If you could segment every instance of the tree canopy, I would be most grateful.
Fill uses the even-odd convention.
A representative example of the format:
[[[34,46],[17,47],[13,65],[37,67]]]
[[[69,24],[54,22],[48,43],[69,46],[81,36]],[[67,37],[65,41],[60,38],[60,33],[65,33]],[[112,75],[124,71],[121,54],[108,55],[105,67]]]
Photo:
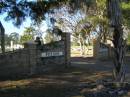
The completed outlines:
[[[122,8],[123,14],[125,25],[127,25],[130,29],[130,1],[129,3],[123,2],[122,4]]]
[[[79,0],[81,1],[77,0],[38,0],[34,1],[20,0],[4,0],[0,1],[0,14],[2,14],[6,13],[8,15],[5,18],[6,21],[12,20],[14,25],[17,26],[21,25],[21,24],[26,18],[27,17],[31,17],[31,19],[37,22],[39,22],[44,19],[45,19],[45,13],[49,12],[53,12],[53,10],[50,10],[54,8],[54,7],[58,7],[65,4],[69,6],[71,3],[71,8],[75,9],[82,8],[82,6],[84,6],[86,7],[86,4],[89,9],[90,5],[91,4],[96,0]]]

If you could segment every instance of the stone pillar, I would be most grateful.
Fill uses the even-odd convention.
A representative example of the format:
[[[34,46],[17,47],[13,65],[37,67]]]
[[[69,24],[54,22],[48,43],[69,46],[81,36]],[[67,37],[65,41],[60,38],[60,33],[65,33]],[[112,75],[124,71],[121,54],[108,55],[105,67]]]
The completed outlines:
[[[65,41],[64,39],[65,47],[65,65],[68,66],[70,65],[70,33],[65,33]]]
[[[25,47],[28,51],[27,55],[28,57],[28,63],[30,70],[30,74],[35,74],[36,73],[36,69],[37,57],[37,52],[36,43],[32,42],[28,43],[25,43],[24,45],[24,49]]]
[[[95,59],[96,57],[96,60],[99,56],[100,44],[100,42],[98,38],[96,39],[94,39],[93,42],[93,55]]]

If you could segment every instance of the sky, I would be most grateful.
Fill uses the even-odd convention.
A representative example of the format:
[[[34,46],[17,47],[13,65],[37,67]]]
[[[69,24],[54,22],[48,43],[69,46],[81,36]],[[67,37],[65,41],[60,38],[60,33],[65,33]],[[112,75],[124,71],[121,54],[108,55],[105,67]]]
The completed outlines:
[[[9,34],[13,32],[16,32],[20,34],[21,35],[23,34],[24,30],[25,27],[29,27],[31,23],[31,22],[30,18],[27,18],[26,21],[23,22],[19,28],[13,25],[12,22],[13,21],[4,21],[4,19],[6,16],[6,14],[2,14],[4,15],[0,15],[0,22],[1,20],[3,27],[4,25],[5,31],[6,32],[4,33]],[[74,21],[74,19],[76,19],[75,21],[81,20],[78,18],[82,17],[80,16],[80,12],[78,12],[74,15],[72,15],[68,13],[68,9],[65,7],[62,8],[58,10],[56,8],[55,12],[56,10],[56,14],[52,15],[52,18],[56,17],[68,20],[70,24],[71,23],[74,24],[73,26],[75,25]],[[51,16],[47,14],[45,14],[46,20],[42,22],[42,24],[40,28],[40,31],[45,32],[47,29],[48,28],[52,27],[50,20],[50,18]],[[73,25],[68,25],[70,26],[65,26],[60,28],[64,31],[62,32],[72,32],[71,30],[73,29],[69,27]],[[33,1],[35,0],[31,0]],[[83,14],[82,15],[83,17]]]
[[[30,18],[27,18],[26,21],[25,20],[19,28],[13,25],[12,22],[13,21],[5,21],[4,19],[6,15],[4,14],[5,15],[0,15],[0,20],[2,24],[5,29],[5,33],[8,34],[13,33],[11,32],[16,32],[20,34],[18,35],[22,35],[24,31],[25,26],[26,27],[29,27],[31,23],[31,22]],[[47,28],[47,26],[46,21],[43,21],[41,27],[40,28],[42,32],[45,32]]]

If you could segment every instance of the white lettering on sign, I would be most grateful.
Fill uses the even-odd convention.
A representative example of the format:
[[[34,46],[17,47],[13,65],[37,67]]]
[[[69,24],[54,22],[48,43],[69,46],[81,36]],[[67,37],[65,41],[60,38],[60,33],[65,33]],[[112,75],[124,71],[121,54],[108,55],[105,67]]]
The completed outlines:
[[[47,57],[58,56],[62,56],[63,54],[63,52],[43,52],[42,54],[41,52],[41,57]]]

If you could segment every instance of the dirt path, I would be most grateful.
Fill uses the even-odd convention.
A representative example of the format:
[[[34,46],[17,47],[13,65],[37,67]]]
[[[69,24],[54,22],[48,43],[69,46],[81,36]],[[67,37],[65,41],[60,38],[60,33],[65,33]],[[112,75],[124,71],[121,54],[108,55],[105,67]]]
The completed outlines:
[[[98,60],[100,59],[97,60],[93,58],[89,57],[91,58],[80,58],[82,57],[75,58],[75,57],[71,59],[71,66],[82,68],[83,68],[87,70],[87,69],[91,71],[92,72],[96,72],[94,73],[99,72],[108,72],[112,74],[114,66],[113,64],[113,60]],[[126,66],[125,65],[126,75],[126,81],[130,82],[130,56],[127,56],[125,59],[125,64]]]
[[[112,61],[104,60],[106,61],[97,60],[93,58],[72,58],[71,65],[75,67],[75,66],[78,67],[86,69],[89,69],[93,71],[94,69],[95,73],[97,71],[111,71],[113,67],[113,65]]]

